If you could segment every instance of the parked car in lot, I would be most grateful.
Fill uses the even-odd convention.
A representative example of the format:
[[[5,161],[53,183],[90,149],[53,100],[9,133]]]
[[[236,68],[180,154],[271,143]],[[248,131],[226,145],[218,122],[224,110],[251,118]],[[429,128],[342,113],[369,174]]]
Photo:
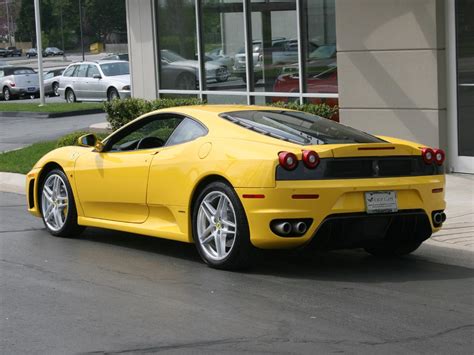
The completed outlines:
[[[51,70],[45,73],[43,78],[44,82],[44,85],[45,95],[55,96],[59,96],[59,91],[58,93],[59,85],[59,81],[61,76],[65,69],[66,68],[60,68],[62,69],[57,69]]]
[[[82,62],[69,65],[64,71],[59,80],[58,94],[68,102],[85,101],[100,101],[126,98],[130,97],[130,84],[129,63],[125,61],[100,61],[96,62]]]
[[[180,89],[191,90],[196,89],[198,82],[198,72],[199,64],[197,60],[193,60],[187,59],[178,54],[173,51],[167,49],[163,49],[160,51],[161,59],[161,87],[165,89]],[[207,61],[205,64],[205,71],[206,82],[222,82],[227,81],[230,75],[226,67],[220,64],[217,64],[212,61]]]
[[[27,50],[25,54],[27,58],[34,57],[38,56],[36,48],[31,48]]]
[[[64,54],[64,52],[58,48],[56,47],[48,47],[43,50],[43,55],[44,57],[53,56],[59,56]]]
[[[6,57],[8,56],[8,52],[6,48],[0,48],[0,56]]]
[[[7,47],[7,51],[9,56],[17,56],[21,57],[22,55],[22,49],[19,49],[13,46],[11,47]]]
[[[102,58],[101,60],[122,60],[129,61],[129,57],[128,53],[118,53],[114,54],[109,54]]]
[[[47,229],[53,236],[70,237],[78,235],[87,226],[120,230],[194,244],[203,261],[215,268],[232,269],[248,266],[256,248],[268,249],[304,247],[309,244],[322,250],[364,248],[368,253],[382,257],[396,257],[413,252],[435,232],[440,230],[446,218],[444,194],[444,152],[421,144],[384,136],[375,136],[308,113],[265,106],[206,105],[170,108],[147,113],[119,129],[101,142],[92,133],[79,138],[79,145],[59,148],[42,157],[26,176],[27,209],[34,215],[42,218]]]
[[[232,71],[234,63],[234,58],[230,56],[225,54],[222,48],[217,48],[215,49],[205,53],[205,61],[208,62],[213,62],[216,64],[224,66],[228,71]]]
[[[0,79],[1,95],[4,100],[7,101],[20,97],[29,96],[39,97],[39,80],[38,75],[31,67],[11,66],[9,67],[0,67]]]

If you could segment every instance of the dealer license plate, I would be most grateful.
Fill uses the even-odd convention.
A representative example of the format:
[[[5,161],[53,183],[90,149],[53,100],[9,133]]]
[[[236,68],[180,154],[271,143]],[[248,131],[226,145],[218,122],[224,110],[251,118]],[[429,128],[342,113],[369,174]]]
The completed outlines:
[[[30,92],[36,91],[36,88],[34,87],[29,87],[26,89]]]
[[[365,192],[366,211],[370,214],[378,213],[397,212],[398,210],[397,200],[397,196],[396,191],[374,191],[370,192]]]

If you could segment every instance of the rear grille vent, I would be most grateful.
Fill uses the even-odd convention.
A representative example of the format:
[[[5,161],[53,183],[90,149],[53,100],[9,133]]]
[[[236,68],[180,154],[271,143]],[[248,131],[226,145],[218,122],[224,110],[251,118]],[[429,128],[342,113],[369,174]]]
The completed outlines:
[[[315,169],[309,169],[300,161],[296,169],[289,171],[284,169],[280,166],[277,167],[276,176],[276,180],[309,180],[332,179],[365,178],[390,177],[436,175],[443,174],[443,167],[435,164],[428,165],[424,163],[421,156],[396,156],[394,157],[369,157],[347,158],[333,158],[321,159],[319,166]]]

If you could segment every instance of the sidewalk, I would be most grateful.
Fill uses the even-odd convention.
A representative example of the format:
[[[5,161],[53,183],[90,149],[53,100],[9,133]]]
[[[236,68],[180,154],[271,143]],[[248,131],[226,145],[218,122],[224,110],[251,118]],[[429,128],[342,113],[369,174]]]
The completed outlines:
[[[447,179],[446,193],[447,207],[446,212],[447,216],[447,220],[440,232],[434,234],[426,243],[438,246],[456,249],[468,250],[474,252],[474,175],[460,174],[448,174]],[[25,175],[0,172],[0,192],[9,192],[21,194],[25,194]]]

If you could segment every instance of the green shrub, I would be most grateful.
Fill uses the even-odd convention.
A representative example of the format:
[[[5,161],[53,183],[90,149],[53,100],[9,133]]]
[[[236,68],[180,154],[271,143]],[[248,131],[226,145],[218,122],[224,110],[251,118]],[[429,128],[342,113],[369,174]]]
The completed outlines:
[[[77,131],[68,134],[64,136],[59,139],[58,140],[56,144],[56,148],[60,148],[60,147],[77,145],[77,142],[78,138],[86,134],[88,134],[91,132],[83,131]],[[101,139],[105,138],[108,134],[104,133],[95,133],[98,138]]]
[[[104,109],[107,114],[107,120],[113,130],[117,129],[141,115],[155,110],[179,106],[199,105],[205,102],[195,98],[175,99],[168,98],[158,99],[151,101],[135,98],[130,98],[123,100],[112,100],[114,101],[104,103]]]
[[[319,104],[304,104],[302,105],[298,103],[294,102],[278,102],[271,105],[272,106],[284,108],[301,111],[320,116],[326,118],[331,119],[338,111],[338,106],[331,106],[327,104],[323,103]]]
[[[168,98],[158,99],[151,101],[135,98],[131,98],[123,100],[115,100],[104,103],[104,109],[107,114],[107,120],[113,130],[115,130],[138,117],[144,114],[155,110],[179,106],[198,105],[206,103],[201,100],[194,98]],[[305,104],[301,105],[294,102],[284,103],[286,102],[278,102],[270,105],[278,107],[298,110],[321,116],[327,118],[332,118],[337,112],[339,108],[323,104]]]

